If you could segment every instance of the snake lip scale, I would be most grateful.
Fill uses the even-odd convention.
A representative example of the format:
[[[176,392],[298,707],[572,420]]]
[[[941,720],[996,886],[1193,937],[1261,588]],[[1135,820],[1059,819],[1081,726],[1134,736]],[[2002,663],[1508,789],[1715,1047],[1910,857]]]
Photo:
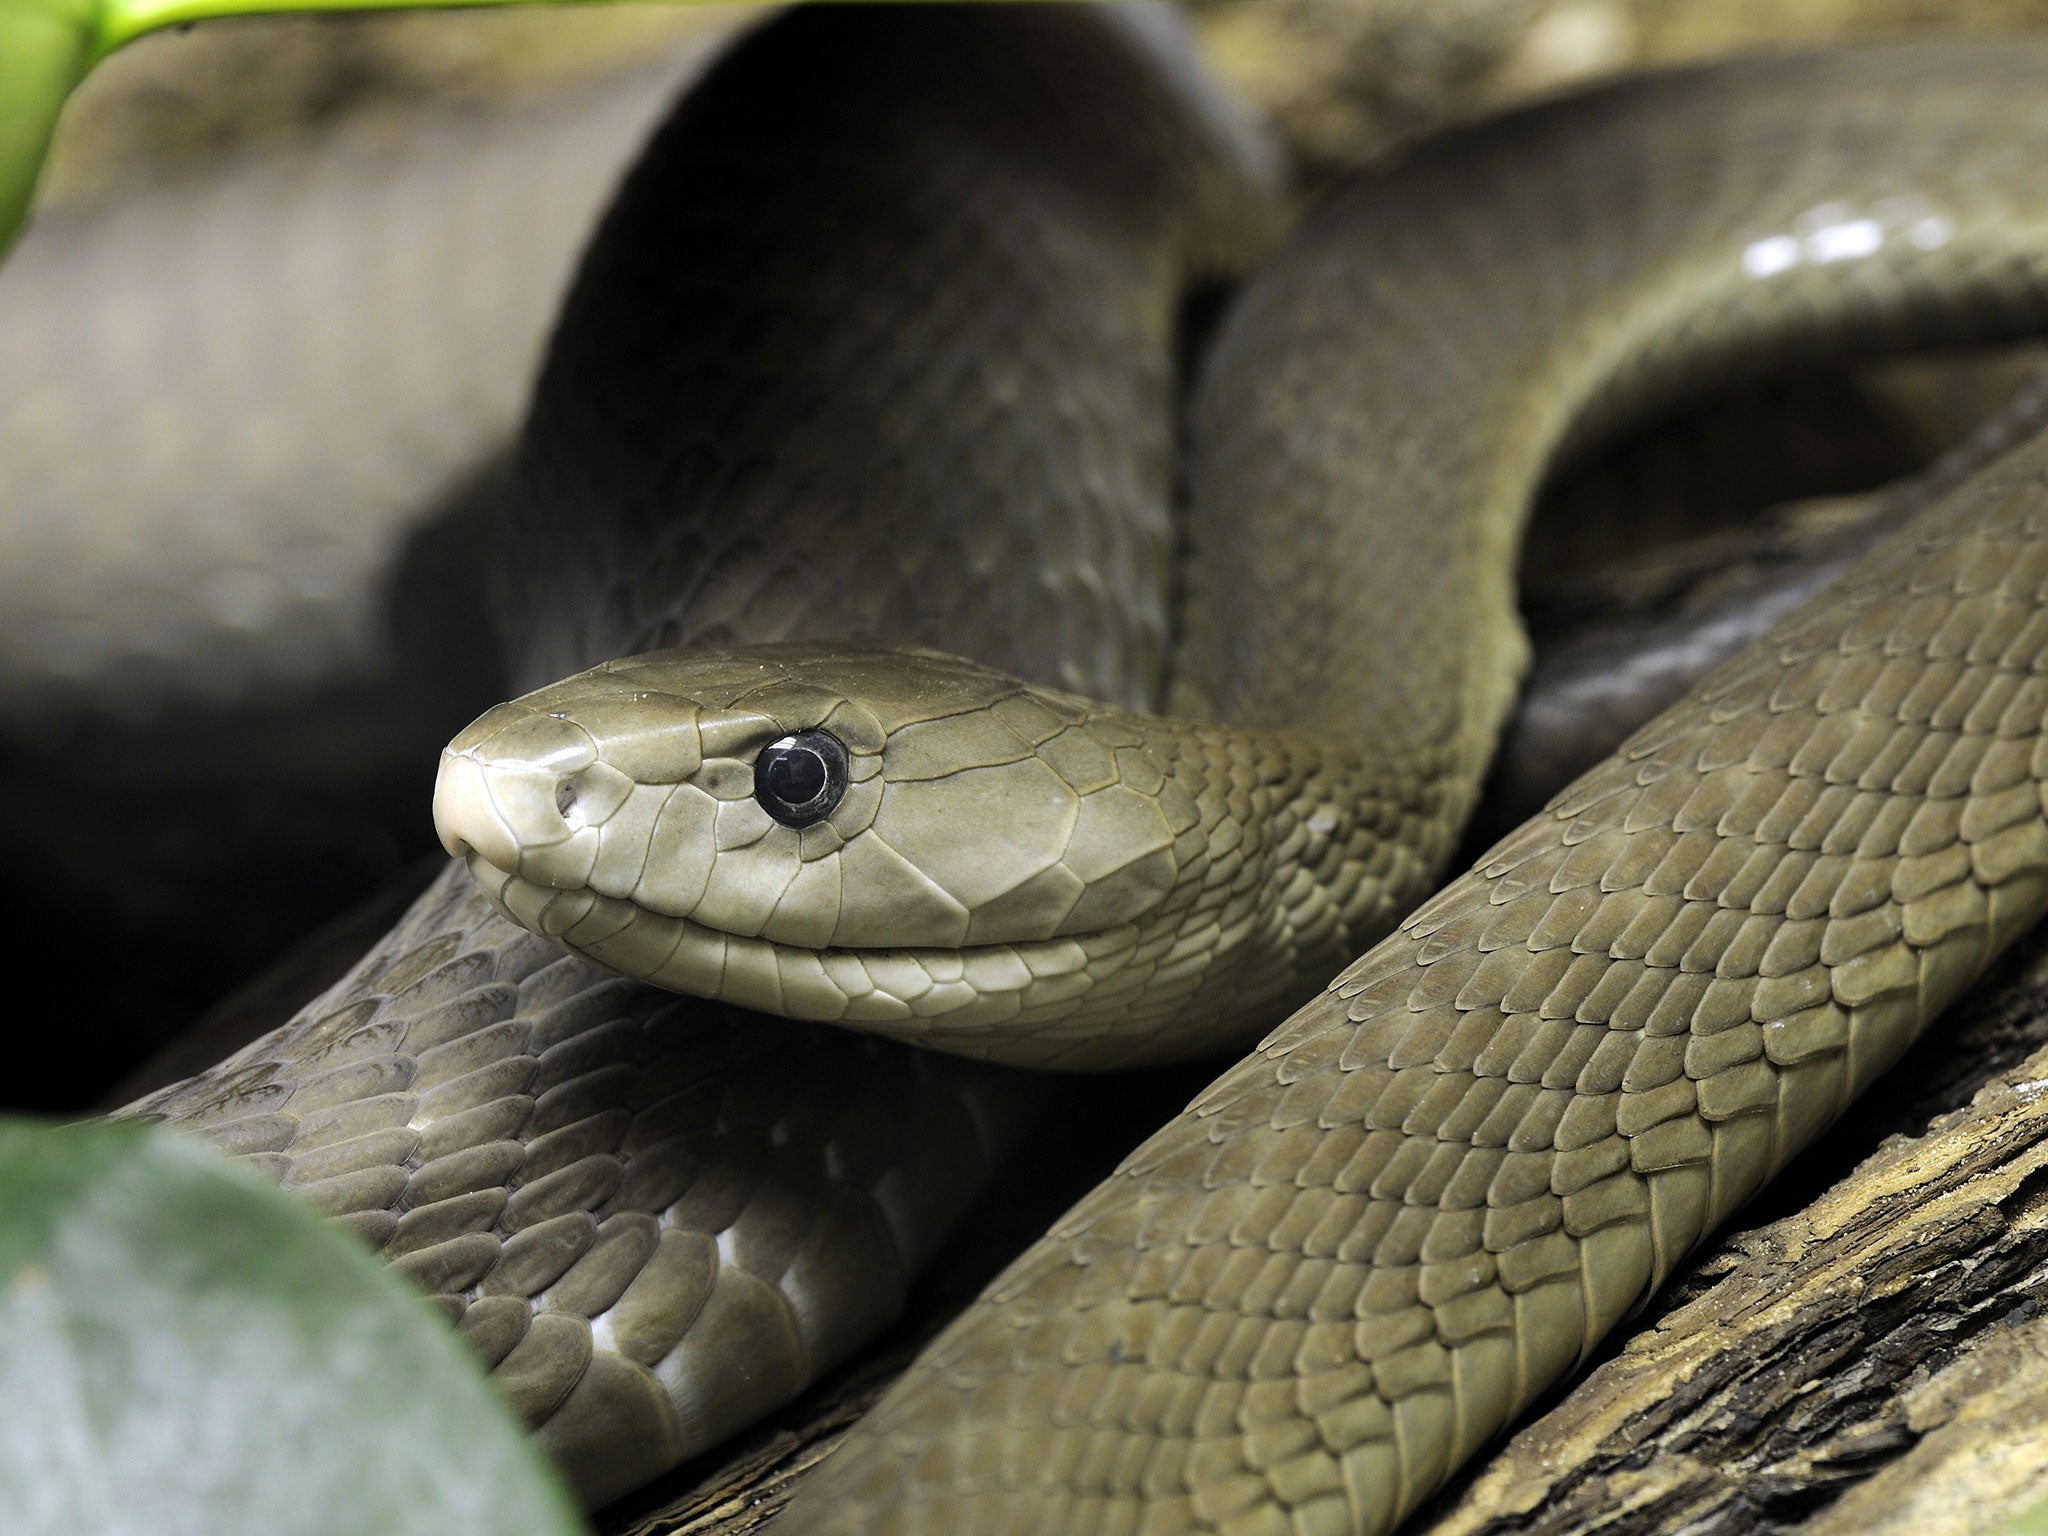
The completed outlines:
[[[720,995],[787,1004],[815,970],[812,1008],[961,1052],[1080,1068],[1253,1047],[987,1288],[797,1493],[784,1532],[1385,1533],[1559,1377],[1899,1053],[2048,902],[2048,439],[2030,437],[1960,484],[1422,904],[1469,808],[1526,650],[1511,604],[1519,526],[1547,465],[1653,404],[1799,356],[2015,334],[2048,319],[2048,53],[2038,41],[1881,48],[1736,61],[1607,86],[1445,138],[1325,196],[1282,246],[1273,159],[1154,11],[990,7],[797,11],[752,34],[684,101],[625,184],[570,293],[509,479],[505,638],[526,696],[483,717],[442,760],[441,826],[510,912],[647,976],[715,931]],[[784,1026],[613,979],[494,913],[455,869],[356,973],[268,1042],[141,1107],[239,1147],[364,1231],[442,1299],[591,1498],[617,1491],[788,1395],[871,1333],[975,1182],[959,1154],[903,1175],[905,1109],[863,1115],[856,1070],[893,1106],[924,1104],[983,1168],[1014,1132],[1009,1073],[874,1041],[814,1043],[722,1090],[719,1059]],[[763,747],[821,730],[847,755],[844,794],[801,826],[757,800]],[[1257,267],[1210,346],[1180,432],[1173,330],[1184,290]],[[1037,945],[1081,957],[1070,974],[1038,977]],[[1172,526],[1176,452],[1186,463],[1185,526]]]

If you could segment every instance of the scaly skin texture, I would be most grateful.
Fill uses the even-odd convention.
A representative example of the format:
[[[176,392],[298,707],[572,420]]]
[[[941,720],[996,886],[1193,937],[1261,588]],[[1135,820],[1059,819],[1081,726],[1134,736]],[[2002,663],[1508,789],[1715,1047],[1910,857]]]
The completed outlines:
[[[2048,427],[2048,373],[2039,373],[2015,385],[2001,405],[1922,471],[1867,497],[1859,509],[1832,499],[1784,509],[1780,518],[1713,536],[1721,564],[1698,563],[1698,582],[1687,587],[1669,586],[1655,618],[1635,598],[1603,613],[1581,600],[1573,622],[1553,602],[1552,635],[1538,653],[1497,753],[1482,810],[1494,834],[1517,824],[1548,801],[1552,794],[1713,670],[1762,637],[1772,625],[1841,576],[1850,562],[2017,443]],[[1658,555],[1640,556],[1647,576]]]
[[[1168,14],[1112,6],[1100,12],[1032,9],[1003,21],[969,7],[914,20],[870,11],[809,23],[819,41],[760,66],[759,83],[722,70],[687,98],[626,181],[566,302],[522,443],[508,541],[515,684],[528,689],[632,650],[823,637],[921,642],[1085,696],[1149,709],[1158,703],[1168,634],[1171,465],[1180,296],[1193,284],[1245,270],[1279,233],[1267,146],[1213,94]],[[1169,32],[1141,47],[1118,33]]]
[[[1553,1376],[1867,1077],[2045,900],[2039,778],[2037,477],[2029,457],[1945,503],[1921,533],[1637,744],[1315,1001],[1000,1282],[837,1460],[792,1519],[852,1529],[1383,1528]],[[895,632],[926,640],[976,617],[978,661],[1130,705],[1150,702],[1165,662],[1163,589],[1122,610],[1109,596],[1163,552],[1172,276],[1215,251],[1179,220],[1212,179],[1168,174],[1190,135],[1133,132],[1134,78],[1070,43],[1095,21],[1023,11],[1007,19],[837,17],[780,26],[813,42],[765,119],[758,82],[735,66],[693,103],[613,218],[573,303],[528,439],[512,639],[528,680],[637,644]],[[2042,125],[2019,107],[2040,59],[2011,50],[1742,67],[1593,97],[1435,151],[1317,225],[1225,336],[1204,401],[1186,643],[1173,662],[1178,705],[1283,734],[1372,720],[1344,751],[1381,758],[1428,807],[1417,867],[1434,863],[1466,801],[1520,641],[1501,611],[1514,518],[1550,451],[1693,375],[1724,376],[1783,344],[1965,334],[2032,318],[2041,223],[2026,195]],[[603,1406],[614,1397],[684,1422],[758,1368],[758,1338],[674,1330],[684,1307],[651,1281],[679,1209],[613,1206],[636,1151],[630,1063],[556,1099],[530,1092],[558,1039],[550,989],[423,1012],[402,963],[383,954],[288,1032],[169,1099],[319,1191],[364,1189],[364,1226],[433,1255],[416,1266],[489,1329],[524,1330],[499,1368],[545,1412],[589,1492],[622,1485]],[[527,985],[513,930],[440,889],[420,967],[483,987]],[[1053,514],[1136,499],[1136,519],[1034,565],[1029,534],[954,511],[958,484],[1005,486],[1015,507]],[[585,1283],[552,1277],[528,1215],[620,1222]],[[949,284],[992,270],[1035,277],[1026,319],[1005,325],[910,259],[937,249]],[[1079,333],[1138,366],[1092,373],[1016,360]],[[1371,661],[1358,612],[1388,612],[1418,602],[1400,667]],[[1353,543],[1360,473],[1407,522],[1400,545]],[[1353,416],[1372,387],[1397,450],[1382,462],[1357,449]],[[1998,92],[1998,131],[1965,175],[1977,91]],[[1066,449],[1107,440],[1133,456],[1067,479]],[[629,1434],[637,1477],[675,1448],[646,1427]],[[708,250],[728,264],[680,293],[665,279]],[[1051,78],[1087,85],[1095,111],[1039,95]],[[1868,207],[1808,219],[1821,198],[1855,193]],[[1572,276],[1572,230],[1607,258]],[[1278,759],[1251,736],[1245,790]],[[770,1120],[769,1144],[797,1135],[798,1106]],[[1024,179],[989,189],[985,150]],[[1848,148],[1879,156],[1847,193]],[[1637,180],[1706,208],[1644,203]],[[1445,309],[1419,318],[1403,296],[1435,290]],[[826,1289],[805,1279],[786,1303],[798,1315]],[[821,106],[779,139],[790,99]],[[363,1054],[322,1077],[322,1052]]]
[[[775,737],[865,707],[864,678],[806,671],[821,701],[760,705],[759,729],[703,756],[678,726],[678,767],[659,765],[662,846],[624,877],[583,867],[583,846],[549,810],[548,765],[494,735],[490,780],[538,809],[511,837],[489,792],[444,797],[440,823],[451,848],[489,849],[475,867],[512,911],[605,965],[680,989],[1021,1065],[1103,1068],[1246,1044],[1427,893],[1474,800],[1527,650],[1512,607],[1513,548],[1542,473],[1556,455],[1689,388],[1741,378],[1788,359],[2010,333],[2048,317],[2048,202],[2028,190],[2048,136],[2039,47],[1893,50],[1748,63],[1621,85],[1441,143],[1401,168],[1342,190],[1230,313],[1194,404],[1185,611],[1171,670],[1173,721],[1048,699],[1117,770],[1070,779],[997,712],[1019,709],[1011,679],[991,678],[979,696],[950,682],[884,705],[879,767],[833,816],[839,840],[815,847],[750,804],[746,765]],[[651,677],[646,664],[525,707],[605,719]],[[694,683],[679,661],[656,684],[671,710],[693,716]],[[714,675],[703,707],[726,709],[737,686]],[[1984,134],[1980,92],[2001,101],[2000,134]]]
[[[1306,1531],[1384,1530],[1565,1370],[1899,1053],[1996,951],[2048,909],[2048,745],[2048,441],[2035,440],[1943,504],[1853,573],[1841,589],[1654,723],[1423,908],[1144,1146],[942,1337],[798,1501],[783,1530],[1256,1530],[1279,1514]]]
[[[440,1303],[589,1504],[603,1503],[777,1407],[895,1318],[910,1279],[991,1175],[1032,1112],[1030,1083],[959,1062],[704,1005],[610,977],[502,920],[452,865],[356,970],[287,1024],[207,1073],[147,1098],[126,1112],[169,1122],[249,1159],[323,1212],[344,1222]]]
[[[559,342],[525,441],[503,626],[515,666],[586,665],[629,645],[873,634],[916,639],[960,612],[991,617],[974,641],[984,662],[1138,701],[1155,695],[1163,634],[1175,294],[1183,279],[1243,265],[1277,223],[1260,144],[1202,84],[1169,17],[1054,8],[932,9],[805,9],[769,24],[723,60],[663,132],[592,252],[569,311],[673,367],[664,390],[626,377],[565,375],[578,343]],[[604,1502],[789,1398],[891,1318],[913,1271],[979,1189],[1030,1111],[1035,1089],[1019,1075],[715,1007],[613,978],[504,921],[454,864],[390,935],[327,995],[226,1063],[131,1107],[240,1151],[357,1230],[443,1301],[590,1503]],[[867,394],[784,380],[743,339],[790,348],[799,337],[824,372],[871,383]],[[1041,620],[1062,589],[1114,575],[1120,596],[1049,632]],[[886,489],[889,527],[856,534],[829,520]],[[834,545],[864,560],[836,590],[806,563]],[[593,456],[620,495],[610,500],[565,478]],[[632,538],[658,512],[665,543],[650,556]],[[762,333],[763,317],[801,313],[796,331]],[[1078,346],[1096,366],[1071,380],[1064,360]],[[929,590],[957,606],[939,614],[907,599]],[[594,542],[603,557],[585,565],[560,550]],[[683,441],[650,435],[649,419],[686,428]]]
[[[777,1529],[795,1532],[1385,1532],[1579,1358],[1899,1053],[2000,947],[2048,911],[2048,439],[2032,438],[1951,493],[1510,835],[1215,1083],[987,1290],[808,1483]],[[1340,191],[1255,285],[1221,338],[1198,405],[1191,607],[1180,691],[1262,725],[1369,720],[1391,764],[1443,784],[1448,817],[1507,698],[1520,637],[1506,616],[1514,520],[1551,453],[1692,376],[1726,377],[1801,343],[1855,344],[2038,320],[2048,285],[2048,211],[2035,172],[2048,132],[2039,48],[1896,50],[1740,64],[1602,91],[1439,146],[1385,180]]]

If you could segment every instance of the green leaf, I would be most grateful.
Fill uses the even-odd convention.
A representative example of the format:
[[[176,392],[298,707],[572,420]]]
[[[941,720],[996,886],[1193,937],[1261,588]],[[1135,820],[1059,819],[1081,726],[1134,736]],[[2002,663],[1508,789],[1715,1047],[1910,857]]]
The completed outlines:
[[[585,1529],[570,1500],[477,1364],[428,1302],[337,1228],[200,1143],[165,1130],[108,1122],[57,1126],[0,1117],[0,1529],[16,1536],[134,1533],[138,1536],[562,1536]]]

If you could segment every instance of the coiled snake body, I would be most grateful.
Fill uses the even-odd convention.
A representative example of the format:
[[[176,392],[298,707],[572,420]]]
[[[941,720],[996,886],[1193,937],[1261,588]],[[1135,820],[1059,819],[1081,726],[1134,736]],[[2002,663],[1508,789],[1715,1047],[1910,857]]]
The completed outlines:
[[[1264,157],[1146,16],[1055,10],[797,14],[756,35],[692,96],[627,185],[570,299],[524,444],[508,634],[529,682],[638,646],[711,648],[599,670],[488,714],[443,759],[441,826],[508,913],[633,974],[1009,1060],[1085,1066],[1190,1053],[1255,1034],[1421,895],[1468,808],[1520,660],[1510,570],[1520,517],[1546,463],[1690,381],[1756,372],[1791,349],[1844,350],[2014,331],[2048,309],[2048,95],[2040,48],[1962,46],[1746,62],[1609,88],[1447,142],[1327,200],[1235,306],[1207,360],[1192,419],[1183,603],[1167,577],[1174,323],[1181,284],[1255,258],[1274,224]],[[785,1530],[1383,1532],[1571,1364],[1862,1087],[2048,902],[2048,546],[2041,442],[2028,442],[1955,492],[1574,786],[1306,1003],[989,1288],[805,1488]],[[277,1036],[144,1107],[250,1152],[358,1226],[440,1295],[594,1498],[694,1449],[854,1346],[975,1180],[955,1152],[922,1148],[943,1186],[927,1196],[890,1168],[913,1078],[979,1159],[1005,1137],[1017,1080],[988,1067],[839,1044],[615,982],[492,916],[455,870],[357,973]],[[972,656],[877,661],[884,636]],[[815,637],[821,651],[732,649]],[[812,755],[777,780],[768,752]]]

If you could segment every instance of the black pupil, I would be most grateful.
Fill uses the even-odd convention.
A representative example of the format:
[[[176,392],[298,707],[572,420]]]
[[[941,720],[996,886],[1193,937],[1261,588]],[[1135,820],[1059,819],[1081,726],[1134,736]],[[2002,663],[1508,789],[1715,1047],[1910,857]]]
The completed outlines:
[[[755,763],[755,797],[774,819],[793,826],[808,826],[830,815],[846,790],[849,764],[845,748],[830,733],[814,729],[779,739],[762,749]]]
[[[793,745],[776,750],[767,768],[766,783],[771,792],[788,805],[801,806],[814,799],[824,789],[828,776],[826,765],[818,752],[807,745]]]

